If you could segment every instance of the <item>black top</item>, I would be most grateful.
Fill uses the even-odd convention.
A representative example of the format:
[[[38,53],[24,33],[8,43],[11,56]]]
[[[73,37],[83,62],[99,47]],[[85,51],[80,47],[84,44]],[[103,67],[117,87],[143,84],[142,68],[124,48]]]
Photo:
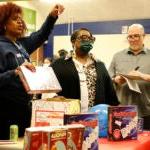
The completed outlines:
[[[57,60],[51,65],[59,81],[62,88],[62,91],[59,93],[58,94],[67,98],[80,99],[80,86],[78,73],[75,66],[73,61],[72,58],[68,58],[70,59],[59,59]],[[97,74],[96,87],[96,94],[95,101],[94,105],[99,104],[103,104],[118,105],[119,103],[114,89],[113,84],[109,75],[104,65],[101,61],[95,61],[96,70]]]

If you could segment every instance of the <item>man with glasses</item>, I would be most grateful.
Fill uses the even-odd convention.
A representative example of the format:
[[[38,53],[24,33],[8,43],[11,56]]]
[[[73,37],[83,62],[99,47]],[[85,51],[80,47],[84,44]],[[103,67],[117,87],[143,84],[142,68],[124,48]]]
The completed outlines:
[[[150,119],[150,82],[148,82],[144,80],[137,80],[138,84],[141,91],[141,93],[138,93],[134,91],[130,90],[124,78],[120,75],[119,76],[120,73],[124,74],[128,74],[132,75],[135,71],[132,70],[138,70],[144,73],[150,74],[150,50],[146,48],[145,49],[144,42],[145,34],[144,27],[140,24],[134,24],[130,26],[129,26],[127,39],[129,44],[129,48],[123,50],[115,54],[110,65],[109,70],[110,75],[116,86],[116,89],[118,97],[121,103],[121,104],[128,105],[137,105],[138,109],[138,113],[140,117],[144,118],[144,129],[150,129],[150,123],[149,125]]]
[[[69,58],[63,59],[59,59],[57,60],[51,65],[54,70],[62,88],[62,91],[58,94],[67,98],[78,99],[82,100],[81,101],[81,111],[83,112],[87,112],[89,108],[95,105],[99,104],[103,104],[118,105],[118,102],[116,94],[110,77],[103,63],[102,62],[95,59],[90,52],[92,50],[95,39],[92,34],[89,30],[85,28],[83,28],[76,30],[71,36],[71,43],[73,48],[74,54]]]

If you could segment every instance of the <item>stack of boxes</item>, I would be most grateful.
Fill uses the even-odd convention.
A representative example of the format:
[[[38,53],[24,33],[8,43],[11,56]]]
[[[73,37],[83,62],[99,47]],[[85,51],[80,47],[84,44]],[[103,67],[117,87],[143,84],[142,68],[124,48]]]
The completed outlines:
[[[99,128],[98,113],[80,113],[80,104],[79,100],[64,100],[50,99],[48,100],[34,101],[33,105],[32,114],[32,127],[26,129],[25,138],[24,150],[55,150],[53,149],[62,150],[98,150],[99,148],[98,140],[99,132]],[[137,107],[132,105],[126,106],[108,106],[108,133],[107,138],[112,141],[129,140],[137,139],[138,131],[138,118]],[[36,127],[38,126],[46,126],[44,127]],[[58,104],[59,101],[59,106]]]
[[[24,144],[24,150],[55,150],[53,149],[60,150],[82,150],[83,136],[85,127],[83,125],[79,124],[73,124],[75,125],[57,126],[39,127],[35,127],[27,128],[25,133]]]

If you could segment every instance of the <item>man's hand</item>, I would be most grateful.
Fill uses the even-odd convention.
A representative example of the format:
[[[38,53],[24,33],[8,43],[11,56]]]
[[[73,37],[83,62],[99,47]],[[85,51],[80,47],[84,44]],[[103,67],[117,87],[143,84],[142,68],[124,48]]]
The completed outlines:
[[[114,77],[113,81],[119,85],[121,85],[125,83],[126,81],[122,76],[118,75]]]
[[[131,71],[127,74],[135,77],[136,80],[136,78],[139,79],[141,78],[142,80],[143,73],[140,72],[135,70],[133,70]]]

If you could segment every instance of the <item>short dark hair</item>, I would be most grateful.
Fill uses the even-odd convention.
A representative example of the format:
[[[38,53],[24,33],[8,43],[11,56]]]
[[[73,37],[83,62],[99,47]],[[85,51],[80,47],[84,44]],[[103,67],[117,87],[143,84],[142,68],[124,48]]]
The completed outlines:
[[[13,3],[9,2],[6,3],[1,5],[0,6],[0,35],[3,35],[5,32],[5,26],[8,20],[11,16],[11,15],[16,13],[23,14],[22,9],[21,7]],[[24,21],[23,20],[22,24],[23,22],[24,30],[26,30],[26,26]]]
[[[69,53],[64,49],[60,49],[58,52],[59,54],[64,53]]]
[[[73,42],[76,40],[76,39],[80,31],[84,30],[89,32],[92,37],[92,34],[90,30],[86,28],[82,28],[75,30],[72,34],[70,39],[72,43]]]

